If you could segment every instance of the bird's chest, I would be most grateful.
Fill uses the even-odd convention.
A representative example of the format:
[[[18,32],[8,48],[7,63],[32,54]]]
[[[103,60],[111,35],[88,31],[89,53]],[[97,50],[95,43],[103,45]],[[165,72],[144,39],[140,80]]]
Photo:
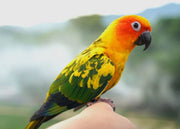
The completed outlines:
[[[106,91],[110,89],[116,85],[120,78],[125,67],[125,64],[127,60],[128,56],[128,54],[123,54],[125,53],[121,54],[123,53],[114,53],[114,55],[110,57],[113,62],[115,66],[115,71],[114,75],[108,84],[109,85],[105,88],[105,92]]]
[[[108,84],[108,85],[105,90],[106,91],[110,89],[116,85],[120,78],[124,69],[124,65],[120,65],[120,66],[116,68],[114,75]]]

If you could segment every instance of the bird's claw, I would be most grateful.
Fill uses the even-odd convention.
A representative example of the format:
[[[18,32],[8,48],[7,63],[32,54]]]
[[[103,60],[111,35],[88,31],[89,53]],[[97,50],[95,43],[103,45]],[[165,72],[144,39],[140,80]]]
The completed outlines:
[[[104,102],[110,105],[113,109],[114,112],[115,110],[115,106],[114,102],[110,99],[107,99],[99,98],[97,100],[93,100],[93,101],[87,103],[86,105],[87,107],[92,105],[97,102]]]

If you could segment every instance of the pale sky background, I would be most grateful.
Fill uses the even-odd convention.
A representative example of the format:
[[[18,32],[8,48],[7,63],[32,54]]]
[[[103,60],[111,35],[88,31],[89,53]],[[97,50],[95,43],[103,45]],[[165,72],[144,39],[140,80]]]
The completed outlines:
[[[140,12],[146,9],[151,8],[157,7],[170,3],[180,3],[180,0],[126,0],[87,0],[35,0],[0,0],[0,26],[7,25],[23,26],[27,27],[43,23],[52,23],[63,22],[71,18],[72,18],[84,15],[95,14],[100,14],[104,15],[111,14],[116,14],[120,15],[129,14],[135,14]]]

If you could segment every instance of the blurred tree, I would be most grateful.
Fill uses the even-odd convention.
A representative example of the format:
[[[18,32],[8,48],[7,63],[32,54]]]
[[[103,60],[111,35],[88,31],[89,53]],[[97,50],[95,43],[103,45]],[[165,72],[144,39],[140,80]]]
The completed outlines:
[[[153,80],[154,86],[152,86],[152,83],[146,85],[146,86],[148,90],[145,90],[145,93],[148,98],[146,98],[146,102],[148,102],[148,106],[152,107],[156,110],[161,114],[165,114],[176,117],[180,117],[180,116],[177,115],[180,114],[180,110],[179,112],[180,106],[180,68],[179,70],[180,62],[180,57],[179,59],[180,51],[180,17],[176,18],[165,18],[160,20],[153,26],[152,31],[153,29],[152,35],[153,39],[152,46],[152,51],[151,55],[152,60],[157,66],[157,74],[159,75],[154,77],[157,78]],[[150,90],[152,94],[150,95],[148,94],[149,90]]]
[[[80,38],[82,42],[83,45],[84,43],[87,47],[87,43],[88,45],[92,42],[104,31],[105,27],[104,25],[103,27],[102,21],[102,17],[98,15],[93,15],[89,16],[85,16],[70,20],[70,25],[74,27],[76,31],[77,30],[81,36],[81,38]]]
[[[180,94],[180,78],[179,80],[180,74],[180,68],[179,70],[180,60],[179,56],[180,54],[180,35],[179,37],[180,31],[180,16],[179,18],[171,19],[163,19],[158,22],[154,27],[153,35],[153,39],[155,44],[152,44],[156,51],[154,52],[154,56],[159,65],[163,66],[161,68],[162,71],[166,71],[168,74],[172,75],[171,85],[172,89],[175,92],[179,92]],[[155,48],[155,46],[156,45],[159,47]],[[159,56],[155,56],[155,55],[157,55]]]

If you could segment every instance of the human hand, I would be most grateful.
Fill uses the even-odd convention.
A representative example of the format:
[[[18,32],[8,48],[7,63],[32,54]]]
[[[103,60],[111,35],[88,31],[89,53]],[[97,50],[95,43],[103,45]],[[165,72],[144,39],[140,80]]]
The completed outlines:
[[[60,122],[48,128],[49,129],[136,129],[134,125],[126,118],[114,112],[111,106],[108,104],[104,102],[98,102],[86,108],[79,114],[66,120]]]

